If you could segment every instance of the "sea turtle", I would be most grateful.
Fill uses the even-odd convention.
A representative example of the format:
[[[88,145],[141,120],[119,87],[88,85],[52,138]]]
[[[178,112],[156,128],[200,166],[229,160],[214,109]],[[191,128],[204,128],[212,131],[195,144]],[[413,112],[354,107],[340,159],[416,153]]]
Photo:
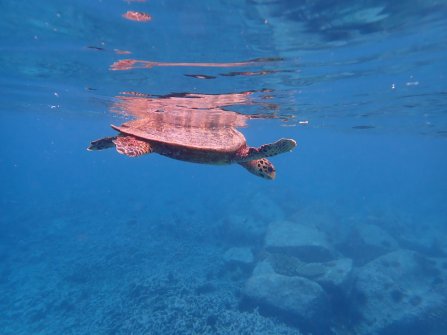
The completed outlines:
[[[131,157],[135,157],[154,152],[175,159],[197,163],[214,164],[225,164],[238,163],[252,173],[258,176],[268,179],[275,179],[275,169],[272,163],[265,158],[289,151],[296,147],[296,142],[292,139],[282,139],[270,144],[265,144],[257,148],[247,146],[245,136],[233,127],[226,127],[210,120],[206,122],[194,120],[186,120],[181,118],[180,123],[174,121],[175,117],[167,117],[166,113],[161,112],[150,114],[153,116],[130,121],[118,126],[110,126],[120,133],[116,136],[103,138],[92,142],[88,148],[89,151],[107,149],[115,146],[118,153]]]

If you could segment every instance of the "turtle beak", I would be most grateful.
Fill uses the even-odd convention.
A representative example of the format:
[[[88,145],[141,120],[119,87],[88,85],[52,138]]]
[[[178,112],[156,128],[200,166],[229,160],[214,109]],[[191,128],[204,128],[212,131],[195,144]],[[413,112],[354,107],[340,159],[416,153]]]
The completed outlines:
[[[87,149],[89,151],[94,151],[101,150],[113,147],[116,145],[112,142],[117,138],[115,137],[106,137],[101,139],[93,141],[92,141]]]

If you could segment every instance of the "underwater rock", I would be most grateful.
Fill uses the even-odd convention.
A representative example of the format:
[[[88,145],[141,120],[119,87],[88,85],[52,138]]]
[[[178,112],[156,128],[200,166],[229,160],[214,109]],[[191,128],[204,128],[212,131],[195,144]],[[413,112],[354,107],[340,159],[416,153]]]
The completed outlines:
[[[288,221],[277,221],[270,224],[265,239],[265,247],[269,252],[282,254],[296,257],[305,262],[322,262],[334,259],[335,255],[327,240],[325,235],[317,229],[313,227],[295,223]]]
[[[254,213],[256,219],[262,220],[267,222],[271,222],[284,219],[285,215],[283,209],[279,206],[279,202],[275,201],[272,201],[271,197],[270,197],[263,192],[257,192],[251,196],[249,207],[250,213]]]
[[[253,253],[250,248],[244,247],[235,247],[228,249],[225,253],[223,257],[226,262],[229,263],[236,263],[246,265],[252,264],[254,260],[254,256]]]
[[[288,216],[288,220],[301,223],[310,223],[319,230],[324,232],[329,243],[338,242],[346,235],[348,226],[341,221],[345,218],[339,214],[336,209],[333,208],[326,204],[318,203],[313,204],[301,207],[294,213]]]
[[[239,214],[232,214],[223,220],[220,229],[219,234],[220,238],[229,240],[233,244],[243,244],[254,245],[262,243],[263,238],[267,229],[267,223],[262,220],[255,220],[252,216]]]
[[[393,334],[397,332],[404,334],[431,334],[442,329],[432,329],[436,326],[447,327],[446,322],[439,322],[447,319],[447,289],[445,260],[429,258],[413,251],[399,250],[380,257],[362,267],[358,270],[355,287],[356,297],[356,308],[361,314],[361,320],[356,332],[363,334]]]
[[[282,254],[270,254],[268,257],[268,261],[276,273],[288,276],[299,276],[308,278],[313,279],[325,273],[325,267],[320,263],[306,263],[295,257]]]
[[[353,263],[351,259],[347,258],[342,258],[329,262],[323,263],[326,271],[322,275],[315,279],[318,283],[324,287],[341,287],[345,286],[350,280],[352,272],[353,267]]]
[[[387,249],[396,249],[398,246],[398,244],[394,238],[392,237],[385,231],[377,225],[369,224],[363,224],[358,226],[358,232],[364,243],[368,245],[371,245]]]
[[[339,250],[344,254],[352,258],[357,265],[363,265],[372,260],[391,251],[398,249],[398,244],[396,240],[379,226],[371,224],[361,224],[353,227],[351,233],[347,236],[345,241],[338,245]]]
[[[244,289],[245,296],[250,299],[269,314],[283,318],[286,315],[300,326],[306,329],[312,324],[321,324],[322,320],[327,319],[328,313],[328,298],[322,287],[318,284],[308,279],[301,277],[291,277],[271,272],[266,264],[263,261],[260,266],[258,265],[252,275],[247,282]]]
[[[275,272],[275,271],[270,262],[266,260],[264,260],[259,262],[258,262],[253,270],[252,276],[255,276],[267,274],[274,274]]]
[[[417,224],[410,221],[407,227],[404,228],[397,237],[399,243],[402,248],[409,249],[434,257],[447,257],[447,241],[444,237],[447,233],[444,221],[438,219],[428,218],[426,222]]]
[[[265,262],[269,264],[274,272],[280,274],[288,276],[299,276],[314,280],[325,288],[329,288],[329,289],[346,286],[351,277],[352,269],[352,260],[347,258],[339,259],[327,262],[315,263],[307,263],[302,261],[295,257],[279,254],[271,254]]]

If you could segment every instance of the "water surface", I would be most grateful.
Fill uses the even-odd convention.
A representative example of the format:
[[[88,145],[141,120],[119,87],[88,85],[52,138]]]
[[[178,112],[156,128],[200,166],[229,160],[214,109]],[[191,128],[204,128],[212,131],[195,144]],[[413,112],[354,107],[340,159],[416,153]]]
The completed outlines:
[[[447,245],[444,238],[447,226],[446,73],[447,6],[441,1],[319,1],[301,4],[294,1],[117,1],[42,1],[38,3],[2,0],[0,27],[1,92],[0,223],[0,334],[306,334],[445,334]],[[120,124],[149,110],[192,115],[232,116],[225,126],[238,128],[253,147],[282,138],[293,138],[299,143],[295,151],[270,158],[278,171],[276,181],[268,181],[250,174],[238,165],[220,166],[187,163],[154,154],[137,158],[124,157],[112,149],[99,152],[86,151],[91,140],[116,134],[109,124]],[[256,265],[287,255],[269,250],[268,237],[280,222],[313,229],[326,238],[334,260],[352,259],[352,267],[347,284],[334,290],[320,283],[326,299],[323,310],[308,318],[267,297],[251,297],[246,291]],[[248,262],[230,259],[236,247],[253,254]],[[280,273],[274,274],[318,283],[318,279],[301,273]],[[370,271],[382,279],[362,287],[362,276]],[[399,259],[401,277],[393,274],[393,259]],[[309,262],[294,255],[294,261]],[[309,236],[308,246],[317,243]],[[288,292],[284,284],[278,293]]]

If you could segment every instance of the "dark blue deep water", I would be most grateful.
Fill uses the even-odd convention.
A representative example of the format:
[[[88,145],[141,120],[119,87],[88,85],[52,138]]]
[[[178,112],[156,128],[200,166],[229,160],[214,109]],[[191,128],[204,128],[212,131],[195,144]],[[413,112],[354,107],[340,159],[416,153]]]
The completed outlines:
[[[447,335],[447,2],[430,0],[395,1],[189,0],[130,0],[26,1],[0,0],[0,335],[59,334],[232,334],[397,335]],[[298,144],[295,150],[270,158],[276,169],[275,181],[260,178],[237,165],[194,164],[154,154],[133,158],[120,155],[113,149],[87,152],[90,141],[117,134],[109,125],[162,116],[172,120],[168,128],[152,126],[168,138],[193,125],[211,135],[236,128],[244,134],[248,144],[255,147],[284,138],[294,138]],[[213,117],[213,126],[196,126]],[[238,121],[222,122],[227,117]]]

